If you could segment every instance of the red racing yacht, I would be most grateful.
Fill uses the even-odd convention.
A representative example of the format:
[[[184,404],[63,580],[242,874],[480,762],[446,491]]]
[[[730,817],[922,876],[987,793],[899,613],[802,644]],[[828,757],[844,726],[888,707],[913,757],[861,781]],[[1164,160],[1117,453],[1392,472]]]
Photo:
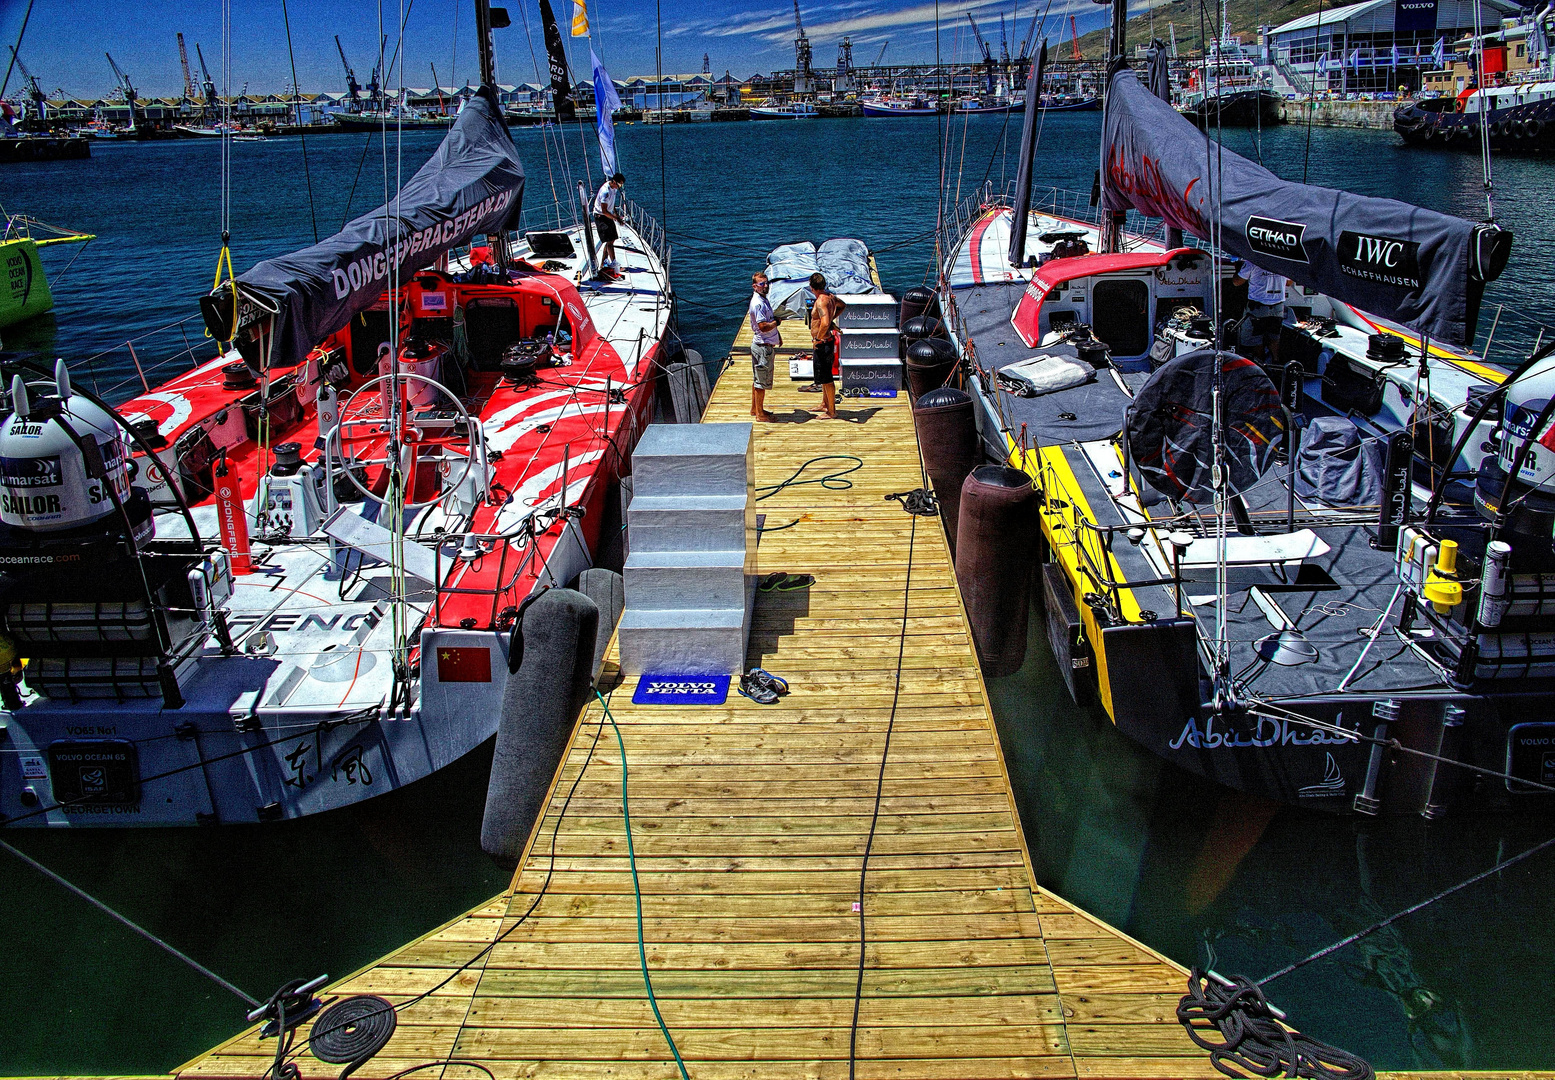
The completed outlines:
[[[628,203],[615,245],[618,270],[601,277],[589,222],[520,232],[524,172],[494,96],[485,89],[464,108],[436,155],[387,204],[313,247],[262,263],[216,289],[201,305],[219,355],[116,407],[23,360],[5,359],[8,411],[0,422],[0,730],[0,812],[6,825],[165,825],[280,820],[333,809],[415,781],[467,754],[497,730],[509,671],[509,644],[527,598],[620,556],[620,480],[655,405],[655,384],[671,348],[673,299],[662,230]]]

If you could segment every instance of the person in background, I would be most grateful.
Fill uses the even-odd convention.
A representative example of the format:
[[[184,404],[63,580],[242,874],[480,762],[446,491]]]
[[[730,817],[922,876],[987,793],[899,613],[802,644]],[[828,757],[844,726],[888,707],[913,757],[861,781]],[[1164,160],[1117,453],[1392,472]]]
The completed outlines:
[[[1273,365],[1278,363],[1279,341],[1285,310],[1286,278],[1265,270],[1245,258],[1238,265],[1233,284],[1247,287],[1247,316],[1250,320],[1255,342],[1253,348],[1259,353],[1249,358]]]
[[[614,244],[618,237],[617,223],[624,220],[621,211],[621,193],[626,179],[622,173],[617,172],[601,185],[593,201],[592,211],[596,232],[601,243],[600,266],[602,274],[608,271],[611,276],[616,276],[616,258]]]
[[[776,348],[781,342],[778,320],[768,299],[769,281],[765,273],[758,271],[752,275],[753,294],[749,306],[748,315],[752,331],[751,357],[753,370],[753,384],[751,414],[761,421],[770,422],[776,418],[764,408],[764,395],[773,385]]]
[[[836,318],[847,305],[828,290],[825,276],[817,271],[810,276],[809,285],[815,296],[811,309],[810,329],[813,345],[813,379],[823,390],[823,411],[828,418],[836,419],[834,366],[837,358],[837,336]]]

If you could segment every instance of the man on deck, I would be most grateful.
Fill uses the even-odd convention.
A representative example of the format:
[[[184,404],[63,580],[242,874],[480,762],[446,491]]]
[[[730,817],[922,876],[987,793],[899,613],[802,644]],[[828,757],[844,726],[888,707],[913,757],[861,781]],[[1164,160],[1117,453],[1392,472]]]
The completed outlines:
[[[764,394],[772,386],[777,345],[781,343],[778,321],[767,297],[769,282],[766,273],[758,271],[753,276],[753,294],[749,307],[749,318],[753,336],[751,348],[751,357],[753,370],[752,415],[765,422],[773,422],[774,416],[764,408]]]
[[[1233,284],[1247,287],[1247,316],[1250,320],[1255,342],[1253,350],[1260,354],[1249,358],[1273,365],[1278,363],[1279,340],[1285,313],[1286,278],[1265,270],[1245,258],[1238,265]]]
[[[810,329],[813,345],[813,379],[823,390],[823,410],[828,418],[836,419],[834,366],[837,358],[837,335],[836,318],[847,305],[827,289],[826,279],[822,273],[816,271],[808,281],[815,298],[811,310]]]
[[[593,200],[592,211],[595,228],[602,246],[600,268],[602,273],[609,271],[613,275],[617,265],[614,244],[618,237],[617,223],[624,221],[621,211],[621,191],[624,186],[625,179],[623,173],[617,172],[602,184]]]

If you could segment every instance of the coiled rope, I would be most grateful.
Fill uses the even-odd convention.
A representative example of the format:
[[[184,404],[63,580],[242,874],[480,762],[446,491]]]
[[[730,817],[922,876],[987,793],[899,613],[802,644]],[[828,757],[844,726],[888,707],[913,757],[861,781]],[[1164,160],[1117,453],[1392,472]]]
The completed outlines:
[[[827,490],[838,491],[852,489],[853,483],[843,477],[862,468],[865,462],[860,457],[849,454],[833,454],[814,457],[801,464],[795,472],[779,483],[755,488],[757,502],[767,499],[790,487],[818,484]],[[818,477],[799,479],[812,464],[833,460],[853,462],[853,464]]]
[[[1211,1063],[1224,1074],[1235,1077],[1243,1075],[1301,1077],[1316,1080],[1370,1080],[1375,1075],[1369,1064],[1359,1057],[1293,1031],[1281,1022],[1283,1014],[1271,1007],[1258,984],[1242,976],[1225,983],[1195,968],[1189,978],[1189,993],[1183,997],[1176,1010],[1177,1018],[1195,1044],[1209,1051]],[[1210,1032],[1219,1033],[1220,1042],[1206,1036]]]

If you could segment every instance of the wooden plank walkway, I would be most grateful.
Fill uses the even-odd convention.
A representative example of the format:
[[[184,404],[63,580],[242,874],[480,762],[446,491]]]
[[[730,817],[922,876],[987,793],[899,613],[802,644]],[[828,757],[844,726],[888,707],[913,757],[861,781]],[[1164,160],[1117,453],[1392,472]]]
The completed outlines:
[[[791,695],[766,708],[734,695],[723,707],[633,707],[629,677],[610,696],[628,756],[631,826],[641,884],[646,954],[658,1003],[693,1080],[847,1078],[860,949],[856,900],[878,788],[879,816],[867,872],[864,970],[857,1025],[857,1077],[1218,1077],[1173,1019],[1185,970],[1036,886],[939,520],[911,517],[885,496],[923,483],[907,401],[840,400],[841,421],[813,419],[820,395],[797,392],[783,365],[769,403],[782,422],[755,426],[757,485],[775,484],[820,454],[854,454],[865,461],[845,490],[793,485],[760,502],[769,529],[759,548],[760,569],[815,573],[810,591],[759,596],[749,660],[789,679]],[[675,1078],[677,1071],[644,992],[622,807],[622,764],[613,732],[596,704],[583,714],[510,891],[333,986],[332,994],[378,993],[405,1007],[390,1046],[354,1075],[370,1079],[429,1064],[419,1075],[481,1076],[473,1067],[442,1062],[477,1061],[495,1077]],[[179,1078],[259,1077],[274,1049],[249,1031],[177,1070]],[[748,327],[706,414],[712,423],[749,419]],[[297,1061],[309,1080],[339,1072],[303,1053]],[[784,323],[784,346],[808,344],[804,326]]]

